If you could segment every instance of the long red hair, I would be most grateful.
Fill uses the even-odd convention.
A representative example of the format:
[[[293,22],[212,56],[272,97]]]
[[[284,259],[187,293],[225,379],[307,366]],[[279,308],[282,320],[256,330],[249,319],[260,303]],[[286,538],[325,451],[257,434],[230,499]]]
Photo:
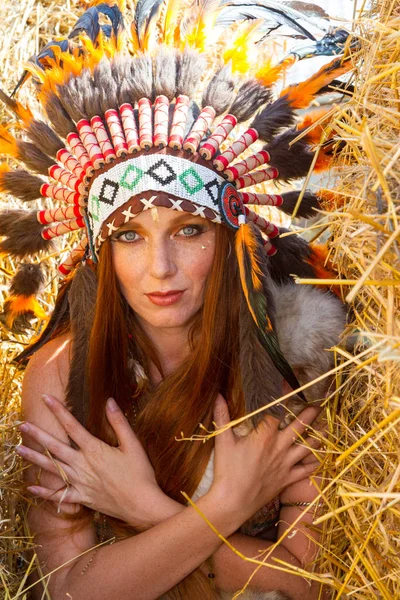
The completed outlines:
[[[212,426],[213,407],[218,393],[222,393],[227,400],[232,420],[245,412],[239,365],[239,330],[240,284],[237,262],[233,248],[234,233],[224,227],[217,227],[214,261],[207,282],[203,307],[194,318],[190,331],[190,354],[175,372],[165,377],[156,389],[144,389],[134,381],[128,365],[130,357],[136,360],[147,370],[151,361],[160,369],[158,357],[150,341],[145,335],[120,290],[113,266],[111,245],[108,240],[102,246],[97,270],[98,286],[95,312],[89,346],[87,370],[90,394],[87,427],[94,435],[111,444],[117,442],[105,416],[105,403],[109,397],[114,397],[122,410],[129,416],[132,403],[137,402],[140,394],[146,394],[146,404],[139,414],[134,427],[151,460],[159,486],[168,495],[183,504],[182,489],[191,497],[200,481],[212,451],[212,443],[177,441],[183,431],[187,438],[197,431],[200,423],[208,427]],[[217,597],[203,573],[198,569],[167,594],[170,599],[212,600]],[[133,535],[131,529],[114,522],[114,532],[121,535]]]
[[[165,493],[183,503],[181,489],[191,496],[200,480],[212,448],[211,444],[175,441],[183,431],[187,437],[196,432],[200,423],[211,427],[214,402],[218,393],[222,393],[228,402],[232,419],[244,413],[244,401],[240,383],[238,330],[240,297],[240,283],[236,259],[232,250],[233,233],[224,227],[216,227],[215,256],[206,286],[204,305],[194,319],[190,332],[191,353],[175,372],[165,378],[155,390],[149,391],[146,405],[138,417],[135,428],[151,459],[159,485]],[[96,309],[89,346],[88,369],[90,400],[87,427],[93,434],[107,442],[116,443],[105,415],[105,403],[109,397],[114,397],[123,411],[128,414],[139,393],[128,367],[129,357],[137,359],[146,370],[150,361],[159,363],[151,343],[141,329],[120,291],[113,265],[110,241],[106,241],[102,247],[97,268],[98,286]]]

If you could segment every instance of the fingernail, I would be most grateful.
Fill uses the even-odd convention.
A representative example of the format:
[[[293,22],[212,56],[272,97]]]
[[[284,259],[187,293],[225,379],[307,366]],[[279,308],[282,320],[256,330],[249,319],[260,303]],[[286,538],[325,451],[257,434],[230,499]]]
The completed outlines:
[[[48,405],[50,407],[54,405],[54,403],[53,399],[49,396],[43,393],[42,398],[46,405]]]
[[[37,488],[33,486],[28,486],[27,489],[31,494],[37,494],[35,495],[39,494],[39,492],[38,488]]]
[[[107,407],[110,412],[115,412],[118,410],[118,406],[114,399],[113,398],[109,398],[107,401]]]
[[[27,451],[27,450],[24,446],[20,445],[18,446],[17,446],[15,450],[17,454],[21,455],[25,455]]]
[[[23,432],[28,432],[29,430],[29,425],[26,423],[19,425],[18,429]]]

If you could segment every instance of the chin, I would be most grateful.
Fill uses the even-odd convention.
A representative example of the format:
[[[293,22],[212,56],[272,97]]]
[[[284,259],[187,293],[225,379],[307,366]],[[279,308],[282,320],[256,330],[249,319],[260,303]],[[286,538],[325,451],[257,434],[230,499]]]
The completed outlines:
[[[199,310],[189,311],[176,307],[164,307],[153,310],[149,313],[144,314],[136,313],[140,320],[141,320],[153,327],[162,329],[163,328],[180,328],[189,326]]]

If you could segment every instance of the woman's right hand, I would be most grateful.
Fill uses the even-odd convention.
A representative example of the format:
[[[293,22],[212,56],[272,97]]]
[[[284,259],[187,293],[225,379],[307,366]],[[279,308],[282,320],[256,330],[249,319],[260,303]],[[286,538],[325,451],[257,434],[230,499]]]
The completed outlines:
[[[280,494],[286,487],[311,475],[316,470],[316,463],[302,464],[298,462],[311,452],[309,448],[294,443],[314,420],[320,411],[314,407],[308,407],[284,430],[279,430],[279,420],[269,415],[246,437],[238,438],[230,428],[215,437],[215,451],[214,478],[209,492],[225,503],[227,510],[242,512],[244,522],[253,515],[263,506]],[[220,394],[215,404],[214,419],[216,426],[222,427],[230,422],[228,407],[226,402]]]
[[[20,446],[15,450],[28,461],[60,478],[60,489],[56,491],[37,485],[28,487],[28,491],[37,496],[58,504],[83,505],[105,514],[122,520],[140,529],[145,529],[179,512],[181,506],[164,494],[157,484],[153,468],[146,453],[121,410],[113,399],[108,400],[106,410],[108,420],[116,435],[119,445],[115,447],[111,446],[92,435],[81,425],[64,405],[56,399],[48,396],[43,396],[44,401],[55,416],[71,440],[75,442],[79,449],[73,448],[31,422],[19,426],[23,432],[49,452],[50,456],[26,446]]]

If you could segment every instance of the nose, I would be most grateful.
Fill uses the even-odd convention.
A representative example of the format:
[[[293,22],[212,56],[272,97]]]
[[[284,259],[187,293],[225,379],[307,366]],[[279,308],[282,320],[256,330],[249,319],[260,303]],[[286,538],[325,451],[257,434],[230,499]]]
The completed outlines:
[[[156,279],[165,279],[172,276],[176,273],[177,269],[175,258],[175,254],[173,246],[169,239],[161,238],[157,238],[152,240],[149,246],[149,274]]]

